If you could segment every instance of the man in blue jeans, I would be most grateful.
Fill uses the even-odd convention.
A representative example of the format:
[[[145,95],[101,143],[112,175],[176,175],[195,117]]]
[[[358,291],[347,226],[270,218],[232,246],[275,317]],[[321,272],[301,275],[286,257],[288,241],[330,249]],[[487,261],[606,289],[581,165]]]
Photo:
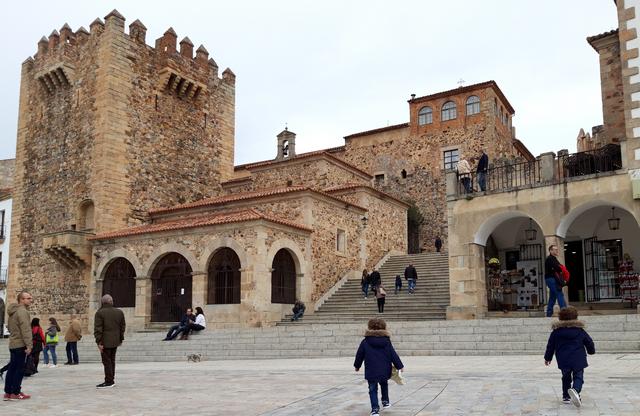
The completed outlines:
[[[10,333],[9,343],[10,357],[10,361],[5,381],[4,397],[3,401],[20,400],[29,399],[31,396],[21,391],[21,385],[24,374],[26,357],[31,353],[33,343],[28,308],[32,302],[32,295],[26,292],[20,292],[17,297],[18,303],[10,305],[7,312],[9,317],[8,326]]]
[[[566,307],[566,304],[562,290],[559,286],[556,279],[556,275],[561,275],[562,271],[557,257],[559,253],[559,248],[555,245],[551,245],[549,248],[549,255],[545,261],[545,282],[549,290],[549,296],[546,314],[547,318],[553,316],[553,309],[557,298],[558,304],[561,309]]]

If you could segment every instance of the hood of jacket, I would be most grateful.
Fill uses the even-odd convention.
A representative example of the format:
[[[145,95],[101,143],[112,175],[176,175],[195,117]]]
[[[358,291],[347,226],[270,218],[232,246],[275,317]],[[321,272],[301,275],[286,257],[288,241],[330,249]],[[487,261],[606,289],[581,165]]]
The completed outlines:
[[[367,342],[371,347],[376,348],[385,348],[389,344],[390,340],[390,333],[386,330],[367,330],[365,333],[365,337]]]
[[[553,330],[561,328],[579,328],[584,329],[585,325],[582,321],[578,320],[568,320],[566,321],[557,321],[552,324],[552,328]]]
[[[12,304],[10,304],[7,309],[7,313],[9,317],[10,317],[16,313],[20,307],[24,307],[23,305],[16,303]]]

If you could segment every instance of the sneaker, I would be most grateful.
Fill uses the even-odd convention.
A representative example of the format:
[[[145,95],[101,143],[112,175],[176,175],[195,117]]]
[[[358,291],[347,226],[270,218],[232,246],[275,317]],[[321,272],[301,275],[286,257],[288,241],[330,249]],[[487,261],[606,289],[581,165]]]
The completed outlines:
[[[12,395],[10,394],[5,393],[3,399],[3,401],[8,401],[12,400]]]
[[[17,394],[12,394],[10,400],[26,400],[31,398],[31,396],[27,394],[21,393]]]
[[[572,403],[577,407],[581,407],[581,399],[579,393],[574,389],[572,388],[568,390],[571,402]]]
[[[50,368],[55,368],[58,366],[54,364],[53,364],[48,367]]]
[[[389,408],[391,406],[389,402],[382,402],[382,408]]]
[[[565,404],[570,404],[571,402],[571,398],[569,397],[563,397],[562,402]]]
[[[74,363],[70,362],[65,362],[64,365],[71,365]]]
[[[99,389],[106,388],[111,388],[115,386],[115,382],[108,383],[104,382],[104,383],[99,384],[95,387]]]
[[[370,416],[380,416],[380,414],[378,410],[372,410],[370,414]]]

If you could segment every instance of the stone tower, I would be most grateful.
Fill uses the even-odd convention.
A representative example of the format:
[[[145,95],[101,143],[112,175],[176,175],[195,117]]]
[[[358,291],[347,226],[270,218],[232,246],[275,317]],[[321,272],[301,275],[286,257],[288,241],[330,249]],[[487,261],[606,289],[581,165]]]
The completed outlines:
[[[193,53],[193,43],[185,37],[176,48],[177,35],[171,28],[151,47],[145,43],[146,27],[136,19],[125,33],[125,18],[114,9],[103,21],[96,19],[90,26],[90,31],[81,28],[74,33],[68,25],[40,40],[36,55],[22,64],[11,246],[10,295],[22,289],[31,291],[34,296],[34,312],[44,317],[51,315],[62,318],[71,313],[85,314],[89,306],[91,249],[86,239],[88,234],[105,232],[142,222],[148,209],[171,205],[217,194],[222,181],[228,180],[233,172],[234,143],[235,75],[228,68],[218,76],[218,66],[202,45]]]

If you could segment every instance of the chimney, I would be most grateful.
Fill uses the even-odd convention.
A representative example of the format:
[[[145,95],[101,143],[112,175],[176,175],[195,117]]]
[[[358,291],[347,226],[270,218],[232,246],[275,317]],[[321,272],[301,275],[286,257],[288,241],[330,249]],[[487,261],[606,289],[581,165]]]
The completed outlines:
[[[193,44],[188,37],[185,37],[184,39],[180,41],[180,55],[181,55],[186,58],[191,59],[193,58]]]

